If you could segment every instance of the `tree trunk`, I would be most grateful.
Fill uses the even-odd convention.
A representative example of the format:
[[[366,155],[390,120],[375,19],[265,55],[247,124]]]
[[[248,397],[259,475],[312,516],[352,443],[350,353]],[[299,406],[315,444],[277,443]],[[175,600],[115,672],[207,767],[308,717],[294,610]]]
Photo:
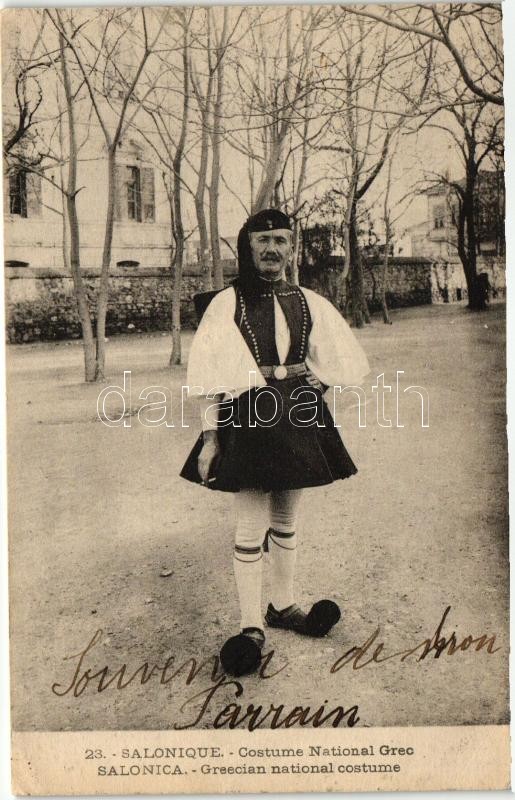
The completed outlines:
[[[83,344],[85,377],[85,382],[93,382],[95,378],[95,342],[87,293],[82,278],[80,263],[80,250],[79,227],[76,206],[76,195],[67,195],[67,208],[70,230],[70,266],[81,327]]]
[[[301,227],[299,221],[295,219],[293,227],[293,250],[292,261],[289,270],[289,280],[292,284],[297,285],[299,284],[299,259],[302,235]]]
[[[280,134],[273,144],[265,166],[263,177],[250,213],[254,214],[270,205],[273,200],[277,182],[284,160],[284,151],[286,144],[286,131]]]
[[[308,150],[309,117],[306,115],[303,128],[303,133],[301,163],[294,201],[294,209],[297,214],[300,212],[302,204],[302,197],[307,170]],[[301,225],[299,220],[295,219],[294,223],[293,240],[293,259],[290,271],[290,281],[294,284],[299,284],[299,271],[298,267],[302,235]]]
[[[107,186],[107,208],[101,268],[96,300],[96,309],[97,319],[96,324],[95,381],[105,381],[105,338],[109,288],[109,272],[111,259],[115,209],[116,172],[116,158],[117,148],[124,131],[125,121],[128,107],[146,63],[161,33],[167,17],[166,12],[150,45],[143,9],[142,11],[145,45],[139,64],[122,100],[114,135],[109,134],[107,118],[103,116],[101,105],[97,100],[97,94],[81,56],[80,49],[73,41],[80,28],[76,28],[71,37],[67,35],[63,25],[57,26],[63,42],[67,44],[74,56],[83,78],[106,143],[108,175]],[[60,24],[59,10],[56,15]],[[136,112],[132,111],[131,122]],[[111,111],[115,110],[111,105]]]
[[[176,247],[175,260],[172,269],[172,304],[171,308],[172,322],[172,350],[169,362],[170,366],[178,365],[182,364],[181,315],[182,277],[183,271],[184,249],[184,231],[182,219],[181,189],[180,180],[180,166],[179,173],[175,172],[174,185],[174,206]]]
[[[219,188],[217,184],[213,189],[213,184],[211,183],[209,195],[210,197],[210,207],[209,211],[210,219],[210,228],[213,282],[214,289],[224,289],[224,281],[223,266],[221,257],[220,238],[218,223],[218,208]],[[216,154],[213,151],[213,160]]]
[[[199,256],[204,290],[209,292],[213,287],[213,281],[208,232],[204,203],[207,179],[208,142],[207,119],[203,123],[201,151],[198,180],[195,196],[195,205],[200,242],[200,251]]]
[[[350,259],[351,266],[350,279],[351,300],[352,308],[353,320],[355,327],[359,328],[363,327],[364,323],[370,321],[369,313],[365,301],[363,268],[358,238],[357,221],[357,211],[355,205],[352,211],[349,233]]]
[[[63,165],[60,165],[59,172],[60,172],[59,181],[61,194],[62,232],[62,239],[61,243],[63,262],[63,267],[66,272],[71,271],[70,264],[70,253],[69,230],[69,223],[67,211],[67,203],[66,198],[67,190],[65,187],[65,181]],[[64,152],[62,148],[60,152]]]
[[[371,318],[367,299],[363,289],[362,303],[364,323],[369,324],[371,323]],[[360,257],[360,262],[361,260],[361,255]]]
[[[472,196],[465,205],[465,214],[467,238],[467,285],[470,281],[468,308],[472,310],[486,310],[486,299],[478,278],[477,271],[477,251],[476,228],[476,220],[474,212],[474,202],[475,186],[472,185]]]
[[[204,290],[208,291],[213,289],[213,278],[209,240],[205,209],[205,195],[206,191],[209,151],[210,130],[212,111],[212,91],[214,75],[211,62],[211,45],[212,41],[211,20],[211,10],[207,8],[207,37],[208,77],[206,87],[205,96],[202,96],[201,89],[193,79],[192,83],[201,115],[201,144],[197,186],[195,194],[195,205],[200,241],[200,252],[199,256]]]
[[[81,328],[83,345],[85,378],[86,382],[93,382],[95,378],[95,344],[88,298],[82,277],[80,261],[80,233],[76,203],[77,155],[77,149],[73,98],[66,57],[66,49],[64,45],[64,39],[61,33],[59,39],[61,62],[61,67],[65,92],[68,124],[69,158],[68,177],[66,194],[66,207],[69,225],[70,243],[70,267]],[[66,229],[66,222],[63,216],[63,225]]]
[[[97,295],[96,348],[95,381],[100,382],[105,381],[105,365],[106,319],[108,307],[109,291],[109,272],[111,260],[112,242],[114,226],[115,200],[116,143],[108,149],[108,189],[106,221],[101,270]]]
[[[388,280],[389,252],[390,237],[389,224],[387,220],[386,225],[385,250],[382,267],[381,276],[380,302],[382,313],[384,324],[392,324],[390,317],[386,299],[386,292]]]
[[[223,27],[216,51],[216,91],[213,108],[212,139],[212,159],[211,178],[209,190],[210,206],[209,212],[210,218],[210,232],[214,289],[224,289],[224,277],[220,246],[219,219],[219,191],[221,167],[221,141],[222,137],[221,124],[224,96],[224,49],[227,43],[228,8],[224,6],[223,15]]]
[[[181,193],[182,189],[181,170],[188,125],[190,83],[189,78],[188,45],[188,31],[185,19],[183,17],[183,102],[181,131],[173,162],[173,202],[174,230],[176,249],[172,273],[172,304],[171,308],[172,322],[172,350],[169,362],[170,366],[182,364],[181,319],[181,302],[185,236],[182,215]]]
[[[67,189],[65,189],[65,174],[63,160],[59,165],[59,186],[61,194],[62,224],[62,248],[63,264],[65,271],[70,271],[70,262],[69,229],[66,200]],[[63,127],[64,117],[60,113],[58,124],[58,129],[59,147],[62,155],[66,152],[65,148]],[[61,100],[61,96],[58,88],[56,95],[58,108],[62,109]],[[75,136],[74,119],[73,122],[73,139],[75,144]],[[72,143],[70,134],[69,137],[69,150]],[[66,105],[68,115],[68,104],[67,107]],[[66,63],[65,68],[68,68]]]
[[[345,213],[343,224],[344,252],[344,267],[339,280],[337,288],[337,307],[348,306],[350,297],[347,296],[350,286],[349,277],[351,270],[352,261],[351,242],[351,230],[352,220],[356,205],[355,197],[356,183],[356,169],[353,164],[353,174],[350,182]]]
[[[212,149],[212,158],[211,179],[209,189],[209,198],[210,202],[209,213],[213,280],[215,289],[224,289],[224,279],[221,255],[219,225],[218,221],[219,215],[220,156],[220,146],[221,142],[220,129],[220,117],[222,109],[222,84],[223,78],[222,65],[220,64],[218,69],[217,82],[217,97],[214,105],[213,118]]]
[[[463,268],[467,285],[468,295],[468,309],[475,311],[485,310],[486,306],[486,298],[477,274],[476,238],[475,227],[474,200],[476,177],[475,165],[472,158],[467,164],[466,187],[460,198],[458,225],[458,252]]]

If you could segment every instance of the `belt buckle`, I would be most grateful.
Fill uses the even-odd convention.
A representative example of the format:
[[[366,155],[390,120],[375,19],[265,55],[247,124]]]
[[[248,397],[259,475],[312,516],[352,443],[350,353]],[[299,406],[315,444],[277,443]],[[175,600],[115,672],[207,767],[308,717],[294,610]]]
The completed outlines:
[[[286,378],[288,372],[286,366],[282,365],[278,365],[280,366],[275,367],[273,371],[274,377],[279,380]]]

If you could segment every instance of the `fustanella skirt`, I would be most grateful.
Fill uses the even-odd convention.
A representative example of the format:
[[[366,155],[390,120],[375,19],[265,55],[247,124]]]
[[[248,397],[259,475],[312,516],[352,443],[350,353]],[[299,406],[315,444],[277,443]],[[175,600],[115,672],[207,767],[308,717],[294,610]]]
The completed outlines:
[[[238,397],[220,404],[218,431],[220,454],[212,465],[207,486],[212,489],[229,492],[252,488],[268,491],[277,491],[327,485],[339,479],[344,479],[356,473],[357,469],[345,447],[321,392],[307,383],[304,377],[294,377],[281,380],[269,379],[266,387],[258,387],[244,393]],[[202,483],[197,466],[198,457],[203,445],[203,434],[200,434],[180,473],[181,477],[196,483]]]

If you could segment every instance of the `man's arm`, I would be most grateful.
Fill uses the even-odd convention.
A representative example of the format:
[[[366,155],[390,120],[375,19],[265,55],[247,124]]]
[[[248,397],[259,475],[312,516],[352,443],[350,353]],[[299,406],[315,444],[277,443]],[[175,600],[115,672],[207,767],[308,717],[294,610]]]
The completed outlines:
[[[217,395],[210,400],[204,399],[200,400],[201,421],[203,432],[203,446],[198,458],[198,470],[200,478],[204,483],[208,482],[210,470],[214,460],[218,457],[220,450],[218,439],[217,427],[218,417],[218,408],[217,403],[222,399],[222,395]]]

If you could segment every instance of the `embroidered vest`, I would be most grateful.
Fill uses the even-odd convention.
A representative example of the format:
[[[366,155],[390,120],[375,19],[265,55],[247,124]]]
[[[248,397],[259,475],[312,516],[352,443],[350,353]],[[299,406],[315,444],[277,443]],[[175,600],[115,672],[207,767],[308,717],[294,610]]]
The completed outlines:
[[[258,365],[274,366],[280,363],[275,336],[274,294],[285,316],[290,335],[290,348],[284,364],[301,363],[305,360],[312,323],[306,299],[300,288],[282,281],[266,284],[264,290],[256,296],[244,297],[240,289],[236,288],[236,302],[235,321]]]

